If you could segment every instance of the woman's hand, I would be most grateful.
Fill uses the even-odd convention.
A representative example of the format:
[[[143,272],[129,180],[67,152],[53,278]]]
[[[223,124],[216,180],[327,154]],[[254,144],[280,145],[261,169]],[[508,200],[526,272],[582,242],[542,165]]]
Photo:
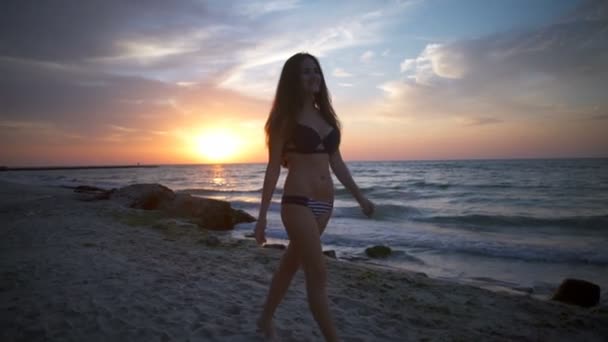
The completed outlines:
[[[259,218],[256,224],[254,232],[256,241],[258,245],[262,245],[267,242],[266,241],[265,233],[266,225],[266,219],[264,218]]]
[[[363,197],[359,202],[362,211],[367,217],[371,217],[375,210],[375,204],[365,197]]]

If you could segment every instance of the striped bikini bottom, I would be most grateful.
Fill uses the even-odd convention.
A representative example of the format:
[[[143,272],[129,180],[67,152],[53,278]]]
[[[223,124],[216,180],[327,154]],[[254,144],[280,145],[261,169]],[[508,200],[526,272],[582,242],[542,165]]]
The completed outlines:
[[[301,205],[307,207],[312,211],[313,215],[317,218],[322,215],[330,212],[333,208],[333,204],[321,201],[310,199],[304,196],[290,195],[283,195],[281,203],[284,204],[290,204]]]

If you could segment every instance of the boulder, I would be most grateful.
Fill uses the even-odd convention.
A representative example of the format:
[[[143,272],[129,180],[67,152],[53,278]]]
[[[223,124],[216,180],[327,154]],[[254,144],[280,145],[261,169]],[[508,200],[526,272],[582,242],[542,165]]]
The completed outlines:
[[[166,206],[174,200],[176,196],[172,190],[160,184],[134,184],[118,189],[111,194],[111,199],[118,201],[127,206],[133,208],[148,210],[152,210],[159,209]]]
[[[107,192],[107,190],[98,187],[85,185],[79,185],[81,186],[77,186],[74,188],[74,192],[80,193],[97,192]]]
[[[385,258],[391,255],[392,251],[390,247],[379,245],[371,247],[370,247],[365,250],[366,255],[372,258]]]
[[[568,278],[563,281],[552,298],[552,300],[559,301],[564,303],[586,307],[596,306],[599,302],[600,298],[600,287],[593,283],[584,280]]]
[[[163,209],[171,215],[192,218],[198,225],[207,229],[216,230],[226,230],[233,229],[235,224],[246,222],[251,222],[256,220],[252,216],[240,210],[236,210],[232,208],[229,202],[211,199],[195,197],[188,194],[177,194],[173,201],[166,203]]]
[[[82,185],[74,188],[74,192],[78,194],[78,199],[83,201],[108,200],[115,189],[110,190],[106,190],[98,187],[92,186]]]
[[[257,219],[245,211],[238,209],[233,209],[232,218],[233,216],[233,224],[245,223],[249,223],[257,221],[255,220]]]
[[[269,248],[274,249],[285,250],[286,248],[286,246],[282,244],[265,244],[264,243],[263,248]]]

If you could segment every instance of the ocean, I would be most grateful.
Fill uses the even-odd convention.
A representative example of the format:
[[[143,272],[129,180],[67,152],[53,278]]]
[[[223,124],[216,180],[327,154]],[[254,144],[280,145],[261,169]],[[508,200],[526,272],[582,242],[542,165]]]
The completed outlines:
[[[398,161],[346,163],[361,190],[378,206],[372,219],[364,216],[348,191],[334,178],[336,193],[334,214],[322,239],[325,250],[335,250],[339,259],[423,272],[429,276],[489,288],[541,295],[549,294],[564,278],[571,277],[589,280],[601,286],[604,292],[608,287],[608,159],[553,159],[543,160]],[[193,195],[230,201],[235,208],[242,209],[257,217],[266,164],[228,164],[224,165],[170,165],[153,168],[18,171],[0,171],[0,180],[20,183],[63,186],[92,185],[107,188],[114,188],[136,183],[158,183]],[[283,169],[269,210],[267,235],[270,243],[287,243],[287,237],[280,220],[280,199],[287,170]],[[365,258],[365,248],[376,245],[390,246],[394,253],[388,259],[374,260]],[[252,231],[254,224],[240,224],[230,234],[240,238]]]

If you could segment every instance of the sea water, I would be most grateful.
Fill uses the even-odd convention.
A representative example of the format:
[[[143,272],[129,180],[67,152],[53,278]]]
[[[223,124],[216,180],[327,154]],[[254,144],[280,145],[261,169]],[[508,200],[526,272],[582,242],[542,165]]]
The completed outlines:
[[[537,294],[549,293],[565,277],[581,278],[597,283],[604,289],[608,288],[608,159],[554,159],[546,160],[399,161],[347,163],[353,177],[364,194],[376,204],[376,212],[371,219],[364,216],[350,193],[334,178],[336,193],[333,216],[322,239],[325,249],[334,249],[340,259],[376,263],[388,267],[412,270],[434,277],[489,287],[505,288]],[[136,183],[160,183],[174,190],[187,192],[193,195],[230,201],[233,206],[257,216],[266,164],[229,164],[225,165],[170,165],[150,168],[31,171],[0,171],[0,179],[20,183],[69,186],[86,185],[114,188]],[[280,218],[280,199],[287,170],[283,168],[268,214],[268,242],[288,243]],[[387,245],[394,251],[389,258],[378,260],[366,259],[365,248],[376,245]],[[237,225],[232,234],[240,238],[254,229],[253,223]]]

